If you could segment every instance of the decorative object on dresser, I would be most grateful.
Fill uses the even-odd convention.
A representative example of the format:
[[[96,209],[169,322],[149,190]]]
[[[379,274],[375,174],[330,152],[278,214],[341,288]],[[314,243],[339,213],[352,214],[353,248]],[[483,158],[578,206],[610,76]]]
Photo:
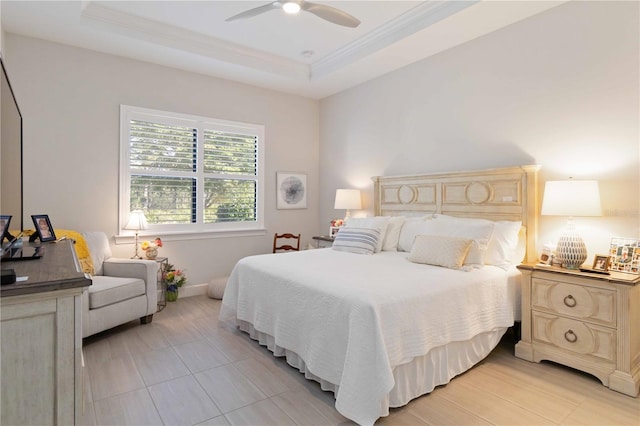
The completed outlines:
[[[561,263],[563,267],[570,269],[578,269],[587,260],[587,252],[585,243],[576,230],[573,220],[574,216],[601,216],[602,212],[598,185],[597,181],[577,180],[570,179],[565,181],[546,181],[541,213],[545,215],[568,216],[567,226],[559,239],[556,249],[557,261]]]
[[[5,237],[8,241],[12,241],[14,237],[9,233],[9,229],[12,216],[10,215],[0,215],[0,243],[4,242]]]
[[[300,173],[282,172],[277,172],[276,181],[277,209],[302,209],[307,208],[307,178],[306,174]]]
[[[28,241],[32,242],[38,239],[42,242],[56,241],[56,236],[48,215],[43,214],[41,215],[31,215],[35,228],[35,232]]]
[[[631,396],[637,396],[640,389],[640,292],[640,277],[613,271],[608,275],[579,272],[556,267],[526,264],[518,266],[522,274],[522,314],[521,341],[516,344],[515,356],[534,362],[549,360],[595,375],[606,387]]]
[[[606,272],[608,271],[609,267],[610,260],[610,256],[606,255],[595,255],[593,264],[592,268],[597,271]]]
[[[145,216],[143,211],[139,210],[135,210],[131,212],[129,220],[127,224],[124,229],[129,230],[135,230],[135,253],[132,259],[141,259],[138,253],[138,235],[140,230],[144,230],[148,228],[147,220]]]
[[[361,203],[361,195],[360,190],[356,189],[337,189],[336,192],[334,206],[335,209],[339,209],[346,210],[344,221],[346,222],[350,217],[350,210],[362,208]]]
[[[640,275],[640,239],[615,237],[611,239],[610,252],[610,269],[621,272]]]

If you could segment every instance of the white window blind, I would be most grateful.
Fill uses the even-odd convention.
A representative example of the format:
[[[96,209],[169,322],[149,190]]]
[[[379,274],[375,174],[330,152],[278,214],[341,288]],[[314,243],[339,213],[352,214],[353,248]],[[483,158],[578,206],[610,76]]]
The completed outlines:
[[[139,209],[144,212],[151,229],[173,231],[177,230],[188,231],[248,229],[262,228],[262,173],[263,126],[225,121],[195,116],[122,106],[121,111],[122,129],[121,154],[121,230],[125,223],[130,211]]]

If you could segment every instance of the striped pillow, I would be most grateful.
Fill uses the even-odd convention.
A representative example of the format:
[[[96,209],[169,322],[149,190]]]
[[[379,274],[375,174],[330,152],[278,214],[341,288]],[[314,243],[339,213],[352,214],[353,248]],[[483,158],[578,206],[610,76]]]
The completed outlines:
[[[332,248],[339,251],[343,251],[360,254],[373,254],[377,246],[378,241],[380,237],[380,232],[378,229],[342,227],[336,235]]]

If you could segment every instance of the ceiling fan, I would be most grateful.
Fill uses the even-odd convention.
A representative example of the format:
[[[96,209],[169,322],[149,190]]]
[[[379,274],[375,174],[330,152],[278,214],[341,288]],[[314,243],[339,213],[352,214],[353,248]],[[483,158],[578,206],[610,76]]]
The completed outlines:
[[[296,14],[301,10],[309,12],[325,20],[338,25],[354,28],[360,24],[359,20],[351,15],[339,9],[327,5],[315,3],[303,0],[277,0],[268,4],[251,9],[230,17],[225,20],[228,22],[253,17],[274,9],[282,9],[289,14]]]

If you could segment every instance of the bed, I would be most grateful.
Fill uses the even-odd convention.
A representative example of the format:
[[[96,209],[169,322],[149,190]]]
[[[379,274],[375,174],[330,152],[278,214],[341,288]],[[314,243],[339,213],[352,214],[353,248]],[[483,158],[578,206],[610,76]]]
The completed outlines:
[[[514,264],[521,260],[534,260],[537,228],[537,165],[477,171],[374,178],[374,217],[349,221],[344,235],[376,231],[371,255],[352,250],[348,239],[339,232],[334,247],[293,253],[252,256],[239,261],[229,278],[222,303],[220,319],[238,327],[278,356],[285,356],[288,363],[335,394],[337,411],[359,424],[372,424],[380,417],[388,415],[390,407],[402,406],[467,370],[488,355],[508,328],[520,317],[520,275]],[[517,224],[517,233],[510,239],[509,262],[488,261],[499,246],[504,253],[506,245],[496,241],[499,226],[513,234]],[[489,240],[466,236],[482,228],[484,235],[488,225],[491,229]],[[453,265],[447,253],[457,253]]]

